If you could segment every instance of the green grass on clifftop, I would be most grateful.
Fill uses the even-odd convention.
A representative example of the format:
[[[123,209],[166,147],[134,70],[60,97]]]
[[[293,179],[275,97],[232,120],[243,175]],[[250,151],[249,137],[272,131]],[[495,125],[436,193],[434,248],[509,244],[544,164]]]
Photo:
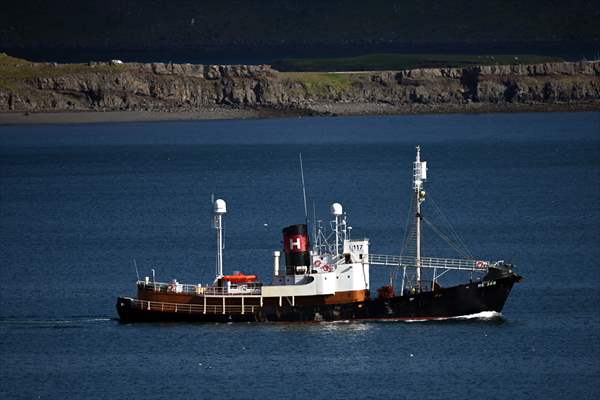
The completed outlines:
[[[354,77],[348,74],[334,73],[293,72],[282,73],[283,77],[302,84],[308,95],[319,97],[325,97],[329,92],[334,91],[339,93],[350,89]]]
[[[78,74],[105,73],[113,73],[120,72],[126,69],[127,65],[110,65],[105,63],[92,65],[79,63],[75,64],[37,63],[22,59],[10,56],[4,53],[0,53],[0,87],[17,93],[22,86],[23,80],[32,79],[41,77],[48,78],[55,78],[63,76]]]
[[[9,79],[23,79],[39,77],[55,77],[73,74],[103,72],[115,72],[122,71],[128,67],[125,65],[110,65],[105,63],[93,65],[79,63],[67,64],[45,63],[36,63],[10,56],[4,53],[0,53],[0,79],[6,80]]]
[[[564,61],[556,57],[533,55],[475,55],[453,54],[403,54],[385,53],[383,54],[370,54],[353,57],[309,59],[285,59],[272,62],[272,66],[279,71],[357,71],[394,70],[425,68],[461,67],[479,65],[531,64]]]

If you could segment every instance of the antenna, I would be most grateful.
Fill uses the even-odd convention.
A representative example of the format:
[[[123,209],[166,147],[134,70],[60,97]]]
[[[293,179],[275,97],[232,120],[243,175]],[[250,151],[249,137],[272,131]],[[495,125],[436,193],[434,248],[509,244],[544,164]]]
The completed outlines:
[[[305,183],[303,169],[302,155],[299,152],[299,158],[301,173],[302,185],[303,197],[304,205],[305,221],[308,226],[307,200],[306,195]]]
[[[139,281],[140,281],[139,273],[136,261],[136,260],[134,257],[133,262],[135,269],[138,282]]]
[[[313,213],[313,241],[314,241],[313,245],[313,249],[316,255],[317,252],[317,232],[316,217],[315,202],[313,199],[312,203]]]

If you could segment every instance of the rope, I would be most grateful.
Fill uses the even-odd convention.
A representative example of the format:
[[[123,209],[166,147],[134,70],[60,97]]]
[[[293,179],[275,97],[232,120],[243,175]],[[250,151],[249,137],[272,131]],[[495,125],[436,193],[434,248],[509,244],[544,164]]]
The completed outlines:
[[[441,231],[427,219],[423,217],[423,219],[432,229],[439,236],[445,241],[447,242],[450,247],[454,249],[457,253],[463,257],[468,259],[472,259],[472,256],[471,256],[462,249],[450,238]]]
[[[430,195],[428,199],[431,203],[433,207],[433,211],[439,216],[447,231],[446,233],[422,216],[421,217],[432,230],[454,250],[461,256],[467,259],[474,259],[474,257],[463,240],[458,234],[444,213]],[[403,256],[409,247],[411,240],[416,234],[414,225],[411,225],[412,218],[416,208],[416,199],[412,196],[413,199],[410,203],[406,219],[404,240],[400,252],[400,256]],[[390,285],[394,283],[398,277],[400,266],[392,268],[390,275]]]
[[[472,254],[465,243],[460,236],[456,231],[450,222],[441,209],[434,200],[433,198],[429,198],[432,204],[438,213],[445,224],[456,245],[461,247],[461,249],[465,254],[469,256],[468,258],[472,259],[474,258]]]
[[[400,250],[400,256],[403,256],[408,246],[411,235],[414,231],[414,227],[409,229],[411,218],[411,216],[414,212],[414,207],[415,203],[412,199],[408,208],[408,212],[405,221],[405,231],[404,229],[405,234],[402,246]],[[392,269],[390,276],[390,283],[392,287],[397,278],[400,268],[399,266]],[[410,197],[414,200],[414,195]]]

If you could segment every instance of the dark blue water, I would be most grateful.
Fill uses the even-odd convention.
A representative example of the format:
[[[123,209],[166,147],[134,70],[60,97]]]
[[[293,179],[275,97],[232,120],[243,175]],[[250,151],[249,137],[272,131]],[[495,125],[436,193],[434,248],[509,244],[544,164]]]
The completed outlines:
[[[497,399],[559,398],[596,399],[600,391],[600,113],[555,113],[337,118],[316,118],[170,123],[27,126],[0,126],[0,398],[7,398],[402,398]],[[412,323],[232,324],[200,325],[169,324],[119,325],[114,308],[116,295],[134,295],[134,257],[143,276],[156,268],[158,280],[209,281],[214,273],[214,232],[211,228],[211,192],[227,200],[225,269],[255,272],[267,279],[271,271],[272,251],[280,247],[281,227],[304,220],[297,153],[302,152],[311,209],[313,200],[318,217],[327,220],[329,203],[339,200],[348,212],[354,237],[370,237],[372,253],[399,253],[411,188],[411,164],[416,143],[422,145],[423,158],[429,162],[428,192],[477,257],[513,261],[526,280],[515,287],[500,319]],[[372,267],[372,285],[383,284],[389,271]],[[450,255],[433,240],[425,245],[425,253]]]

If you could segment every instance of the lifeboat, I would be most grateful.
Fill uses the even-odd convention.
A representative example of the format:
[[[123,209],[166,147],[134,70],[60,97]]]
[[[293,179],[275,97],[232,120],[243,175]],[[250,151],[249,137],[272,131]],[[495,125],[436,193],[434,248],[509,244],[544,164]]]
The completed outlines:
[[[222,279],[229,282],[238,284],[245,283],[252,283],[256,282],[258,276],[254,275],[246,275],[242,273],[237,273],[239,274],[229,275],[225,275]]]

